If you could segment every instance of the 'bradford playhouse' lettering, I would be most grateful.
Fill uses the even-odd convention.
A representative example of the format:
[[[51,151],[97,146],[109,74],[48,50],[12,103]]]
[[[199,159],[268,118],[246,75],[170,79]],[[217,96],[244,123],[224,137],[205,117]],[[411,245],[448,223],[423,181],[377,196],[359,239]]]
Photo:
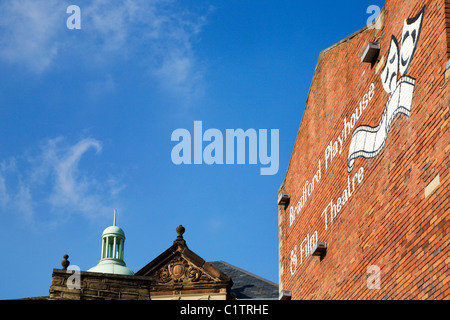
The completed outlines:
[[[341,155],[343,148],[343,143],[346,141],[347,137],[351,137],[351,133],[356,123],[359,119],[367,107],[369,103],[372,99],[374,95],[375,86],[373,82],[369,87],[369,91],[365,94],[352,114],[349,121],[347,121],[347,118],[344,118],[343,123],[343,128],[341,134],[338,136],[336,141],[331,141],[325,150],[325,168],[327,169],[337,155],[337,154]]]
[[[331,166],[334,159],[342,154],[344,143],[348,137],[351,137],[353,129],[373,98],[375,93],[375,84],[371,83],[366,93],[362,97],[350,117],[348,121],[346,116],[343,121],[343,128],[336,140],[332,139],[326,147],[323,160],[324,168],[325,173]],[[319,184],[321,177],[321,160],[318,158],[318,169],[314,176],[303,184],[301,197],[295,206],[291,206],[289,218],[290,219],[289,228],[293,225],[297,215],[299,215],[301,210],[305,207],[307,200],[312,194],[315,188]]]
[[[235,164],[235,150],[236,156],[237,164],[246,164],[246,141],[248,138],[248,164],[257,164],[258,154],[260,164],[269,166],[260,168],[260,175],[273,175],[277,173],[279,168],[279,129],[270,129],[270,144],[271,148],[269,157],[268,150],[268,136],[267,129],[259,129],[258,132],[254,129],[249,129],[245,131],[241,129],[226,129],[225,164]],[[219,129],[208,129],[203,134],[202,121],[194,121],[193,144],[194,164],[205,164],[209,165],[218,164],[224,164],[223,134]],[[180,142],[174,146],[171,153],[172,162],[177,165],[184,164],[192,164],[192,145],[191,133],[186,129],[179,128],[173,131],[171,136],[171,140]],[[204,149],[203,146],[204,141],[210,142]]]

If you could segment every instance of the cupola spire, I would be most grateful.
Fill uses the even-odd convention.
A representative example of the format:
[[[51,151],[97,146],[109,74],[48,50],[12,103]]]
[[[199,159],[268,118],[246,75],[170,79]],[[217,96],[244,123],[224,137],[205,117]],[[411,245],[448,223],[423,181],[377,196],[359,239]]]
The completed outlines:
[[[125,233],[120,227],[116,226],[117,210],[114,210],[113,226],[108,227],[103,231],[102,238],[101,260],[99,261],[98,265],[88,270],[88,271],[95,272],[109,273],[131,275],[135,274],[127,267],[124,261],[124,251]]]

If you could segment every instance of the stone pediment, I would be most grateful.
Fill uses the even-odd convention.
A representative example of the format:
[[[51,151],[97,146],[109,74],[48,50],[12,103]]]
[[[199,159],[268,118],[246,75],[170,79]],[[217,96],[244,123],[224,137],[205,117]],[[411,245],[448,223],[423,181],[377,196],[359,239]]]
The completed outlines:
[[[215,285],[219,284],[231,287],[232,283],[231,278],[209,263],[204,260],[188,248],[180,232],[179,237],[175,240],[173,245],[141,269],[134,274],[137,276],[142,276],[149,277],[155,285],[170,286],[196,286],[204,284],[208,284]]]

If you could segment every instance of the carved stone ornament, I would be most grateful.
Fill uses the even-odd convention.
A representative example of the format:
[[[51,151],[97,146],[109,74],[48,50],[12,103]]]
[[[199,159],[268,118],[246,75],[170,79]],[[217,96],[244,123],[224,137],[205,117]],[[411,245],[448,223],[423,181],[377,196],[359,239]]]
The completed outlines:
[[[167,267],[165,267],[161,269],[157,272],[157,281],[159,282],[166,283],[170,281],[171,280],[171,276],[169,271]]]
[[[208,280],[209,276],[202,272],[201,270],[194,266],[189,264],[187,261],[180,257],[171,261],[170,263],[159,270],[156,275],[157,281],[161,283],[167,283],[171,282],[176,283],[187,283],[196,282],[200,280]]]
[[[172,277],[175,282],[177,282],[181,280],[185,277],[185,267],[183,263],[177,263],[175,264],[169,265],[169,270],[171,270]]]

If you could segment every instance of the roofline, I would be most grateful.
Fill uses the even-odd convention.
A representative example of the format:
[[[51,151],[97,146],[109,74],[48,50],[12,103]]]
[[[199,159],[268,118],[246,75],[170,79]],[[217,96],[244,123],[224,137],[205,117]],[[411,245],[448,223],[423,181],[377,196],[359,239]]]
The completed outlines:
[[[249,272],[245,270],[230,264],[224,261],[220,260],[216,261],[210,261],[211,264],[217,262],[222,263],[228,266],[238,270],[249,275],[265,282],[272,285],[279,286],[278,284],[266,279],[254,274]]]

